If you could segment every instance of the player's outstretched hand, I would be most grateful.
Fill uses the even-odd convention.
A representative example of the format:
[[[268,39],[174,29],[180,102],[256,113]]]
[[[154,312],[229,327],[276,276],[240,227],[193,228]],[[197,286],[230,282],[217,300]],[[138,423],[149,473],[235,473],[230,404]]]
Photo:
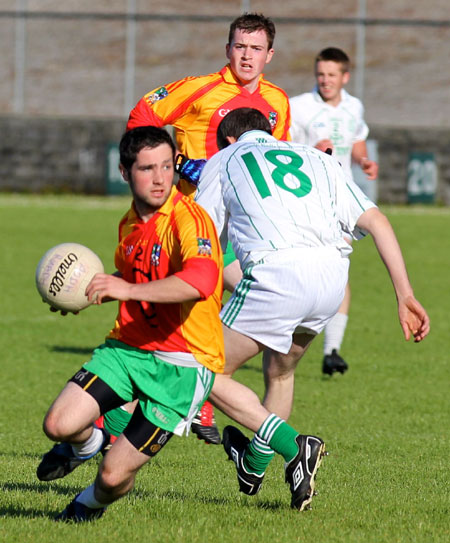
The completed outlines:
[[[102,303],[115,300],[127,301],[129,298],[131,284],[115,275],[101,273],[97,273],[90,282],[87,287],[85,293],[89,300],[94,304],[100,305]]]
[[[412,296],[408,296],[403,300],[399,300],[398,305],[398,311],[400,323],[406,340],[409,340],[412,333],[415,342],[420,342],[427,336],[430,330],[430,321],[427,313],[420,303]]]
[[[378,166],[377,162],[370,160],[366,157],[362,158],[360,164],[361,168],[369,180],[374,180],[377,178],[378,174]]]
[[[329,139],[323,139],[316,143],[316,144],[314,147],[319,150],[325,152],[329,149],[333,150],[333,144],[331,140]]]

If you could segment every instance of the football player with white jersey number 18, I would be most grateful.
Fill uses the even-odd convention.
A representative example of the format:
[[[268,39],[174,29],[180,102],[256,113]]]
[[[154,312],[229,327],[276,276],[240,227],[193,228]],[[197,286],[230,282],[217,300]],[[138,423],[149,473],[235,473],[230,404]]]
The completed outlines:
[[[203,168],[195,200],[204,207],[215,223],[223,246],[229,238],[244,274],[221,313],[226,353],[225,374],[230,375],[245,362],[264,349],[263,366],[266,389],[263,405],[282,420],[288,420],[292,409],[295,368],[312,340],[333,316],[341,304],[348,278],[350,245],[343,240],[342,227],[356,238],[370,232],[392,280],[398,305],[398,315],[405,339],[412,335],[417,343],[429,333],[429,320],[426,312],[414,296],[407,274],[401,251],[389,221],[346,175],[332,156],[306,145],[276,140],[271,134],[270,126],[262,113],[250,108],[242,108],[229,113],[218,127],[218,145],[222,150],[211,158]],[[251,442],[234,426],[224,428],[223,443],[228,456],[236,463],[240,491],[253,495],[261,486],[265,471],[274,454],[269,443],[279,422],[272,420],[273,426],[261,426]],[[310,448],[309,462],[295,480],[301,488],[308,473],[315,474],[320,461],[320,438],[308,436],[309,441],[301,444]],[[226,394],[216,387],[209,398],[220,410],[227,406]],[[309,502],[314,490],[314,474],[305,484]]]
[[[375,180],[378,172],[378,166],[376,162],[369,159],[367,155],[366,139],[369,131],[363,117],[364,109],[360,100],[346,92],[344,88],[350,78],[349,68],[350,62],[345,52],[336,48],[328,48],[321,51],[315,59],[315,70],[316,86],[313,91],[302,94],[290,99],[292,120],[291,135],[293,141],[310,145],[324,151],[330,149],[333,155],[340,163],[347,176],[352,178],[351,166],[352,162],[359,164],[369,180]],[[335,372],[344,373],[349,367],[339,353],[347,324],[350,301],[350,288],[347,284],[345,297],[339,310],[325,329],[323,373],[331,375]]]

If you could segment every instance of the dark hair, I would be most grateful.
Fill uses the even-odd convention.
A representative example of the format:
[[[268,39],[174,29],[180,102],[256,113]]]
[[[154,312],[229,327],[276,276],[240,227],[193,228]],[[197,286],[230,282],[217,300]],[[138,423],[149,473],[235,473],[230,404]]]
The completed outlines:
[[[252,33],[261,30],[265,32],[268,40],[268,49],[272,48],[276,32],[274,23],[271,19],[261,14],[255,13],[244,13],[244,14],[235,19],[231,24],[229,30],[228,44],[231,44],[234,38],[235,31],[239,29],[247,33]]]
[[[217,144],[219,149],[222,149],[230,145],[226,138],[228,136],[237,139],[243,134],[250,130],[260,130],[272,134],[271,126],[267,118],[258,110],[251,108],[238,108],[229,112],[220,123],[217,130]]]
[[[343,72],[348,72],[350,68],[350,60],[346,53],[340,49],[332,47],[324,49],[316,56],[315,63],[316,64],[320,61],[332,61],[341,64]]]
[[[144,148],[155,148],[162,144],[167,144],[172,148],[173,159],[175,156],[175,146],[171,137],[168,132],[164,129],[152,126],[143,126],[135,128],[124,133],[120,141],[119,147],[120,155],[120,162],[127,171],[130,172],[133,164],[136,160],[138,153]]]

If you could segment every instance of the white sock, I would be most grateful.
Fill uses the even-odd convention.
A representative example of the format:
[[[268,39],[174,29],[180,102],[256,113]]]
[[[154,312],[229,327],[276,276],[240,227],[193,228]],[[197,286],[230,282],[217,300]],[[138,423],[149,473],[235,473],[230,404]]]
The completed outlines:
[[[94,483],[84,490],[77,496],[76,501],[92,509],[98,509],[106,507],[109,504],[104,504],[99,502],[95,497],[94,490]]]
[[[334,317],[328,323],[325,328],[324,335],[324,355],[330,355],[333,349],[339,352],[344,336],[347,323],[348,319],[348,315],[341,313],[336,313]]]
[[[77,444],[71,444],[74,455],[78,458],[88,459],[95,455],[98,451],[99,452],[103,444],[104,436],[103,432],[98,428],[94,426],[93,431],[91,435],[88,440],[83,443]]]

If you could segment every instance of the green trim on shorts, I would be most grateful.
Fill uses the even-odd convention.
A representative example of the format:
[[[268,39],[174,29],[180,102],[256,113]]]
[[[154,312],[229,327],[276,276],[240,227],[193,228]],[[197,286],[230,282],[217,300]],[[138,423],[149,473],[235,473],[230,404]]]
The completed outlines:
[[[214,382],[215,374],[203,366],[196,368],[177,366],[157,358],[152,351],[145,351],[128,345],[113,339],[107,339],[105,343],[94,350],[91,360],[82,366],[86,369],[95,374],[113,389],[126,403],[138,398],[144,416],[151,422],[162,429],[176,433],[176,428],[188,418],[192,418],[207,398]]]
[[[254,281],[252,274],[252,272],[254,265],[250,265],[245,270],[242,278],[235,288],[231,299],[225,307],[225,311],[221,319],[223,324],[231,328],[231,326],[238,315],[245,301],[247,295],[251,288],[251,286]]]
[[[231,242],[228,241],[226,249],[224,253],[223,254],[223,261],[224,267],[228,266],[230,264],[236,260],[237,260],[237,258],[234,252],[232,247]]]

